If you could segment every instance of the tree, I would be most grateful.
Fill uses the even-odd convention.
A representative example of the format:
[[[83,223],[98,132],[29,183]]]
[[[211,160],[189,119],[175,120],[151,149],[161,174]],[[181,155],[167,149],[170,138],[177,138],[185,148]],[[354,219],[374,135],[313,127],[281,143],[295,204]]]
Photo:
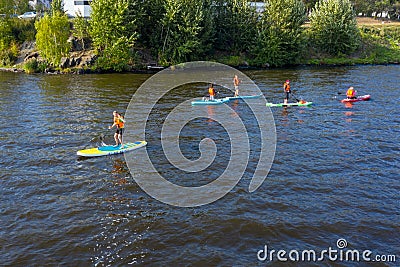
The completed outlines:
[[[393,1],[389,0],[382,0],[380,1],[376,1],[375,4],[375,18],[377,17],[378,13],[384,12],[383,11],[387,13],[392,6],[393,3],[390,3]]]
[[[164,65],[175,64],[195,59],[194,58],[198,55],[201,48],[202,42],[200,38],[200,34],[202,30],[202,24],[204,17],[203,13],[204,3],[203,1],[195,0],[165,0],[165,14],[161,21],[162,27],[162,31],[161,40],[162,46],[159,53],[160,55],[160,63]]]
[[[96,63],[97,67],[104,70],[112,70],[121,71],[128,68],[128,64],[131,58],[131,50],[137,37],[136,32],[130,32],[129,29],[133,28],[134,21],[129,21],[127,16],[129,8],[129,0],[117,0],[113,1],[105,0],[93,0],[91,4],[92,9],[91,18],[89,22],[89,33],[92,39],[94,47],[99,57]]]
[[[129,20],[136,20],[136,29],[138,36],[137,42],[147,47],[156,48],[153,50],[158,51],[159,45],[159,40],[161,32],[162,25],[160,23],[164,15],[165,11],[164,0],[143,0],[138,3],[138,0],[130,0],[130,5],[128,13]]]
[[[3,14],[21,14],[28,10],[29,10],[28,1],[24,0],[0,0],[0,13]]]
[[[318,0],[303,0],[303,2],[306,8],[308,14],[311,10],[312,10],[312,7],[313,9],[315,5]]]
[[[215,49],[222,50],[232,51],[236,54],[243,52],[249,51],[252,46],[254,45],[257,33],[257,23],[258,15],[255,8],[251,6],[247,0],[216,0],[214,3],[214,7],[212,12],[214,15],[214,25],[216,26],[215,33]]]
[[[55,6],[52,5],[52,10],[51,15],[46,13],[43,18],[35,22],[35,27],[37,31],[36,38],[36,45],[40,52],[41,56],[47,60],[51,64],[55,66],[59,65],[62,57],[68,55],[71,45],[68,41],[70,34],[70,26],[67,15],[59,11],[56,7],[57,1],[54,1]]]
[[[13,6],[11,1],[7,0],[0,0],[0,13],[3,14],[12,14]]]
[[[89,37],[89,35],[88,30],[89,26],[88,22],[79,12],[73,22],[73,34],[77,39],[81,41],[82,49],[85,50],[85,39]]]
[[[277,0],[275,1],[270,1],[266,6],[265,10],[258,26],[259,32],[257,44],[255,51],[256,61],[260,64],[268,64],[274,66],[281,66],[290,64],[297,60],[302,50],[303,45],[303,30],[302,26],[306,18],[305,7],[302,1],[298,0]]]
[[[11,26],[8,19],[0,19],[0,51],[4,50],[4,49],[8,48],[9,45],[12,39],[13,39]]]
[[[400,19],[400,1],[396,1],[393,5],[393,9],[391,17],[398,19]]]
[[[0,65],[4,65],[3,66],[12,64],[16,58],[18,53],[18,48],[13,38],[11,26],[8,19],[0,19]]]
[[[316,5],[310,16],[311,30],[312,37],[316,46],[326,52],[333,55],[348,54],[356,50],[360,43],[360,34],[357,26],[356,17],[351,4],[350,0],[320,0]]]
[[[357,15],[359,13],[369,16],[370,16],[375,9],[375,4],[376,0],[354,0],[354,9]]]
[[[51,7],[51,14],[64,13],[64,9],[63,0],[52,0]]]

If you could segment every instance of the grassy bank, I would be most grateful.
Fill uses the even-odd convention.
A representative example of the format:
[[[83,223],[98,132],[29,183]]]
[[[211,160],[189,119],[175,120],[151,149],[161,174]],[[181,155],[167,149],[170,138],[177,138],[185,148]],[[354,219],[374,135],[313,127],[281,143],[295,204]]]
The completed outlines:
[[[364,64],[388,64],[392,63],[396,64],[400,64],[400,23],[383,23],[385,24],[374,22],[376,23],[369,23],[359,24],[359,27],[361,35],[361,45],[355,52],[349,55],[342,55],[334,57],[324,54],[313,53],[311,49],[309,56],[303,59],[303,64],[314,65],[322,65],[326,64],[331,65],[341,65]]]
[[[369,18],[358,18],[358,25],[361,35],[361,44],[356,51],[349,55],[343,55],[333,56],[319,51],[309,44],[306,48],[303,55],[298,62],[293,62],[293,65],[345,65],[368,64],[400,64],[400,21],[394,21],[388,22]],[[220,57],[217,57],[213,60],[236,67],[253,65],[251,58],[246,57],[246,55],[230,56],[225,55]],[[264,68],[269,66],[260,66]]]

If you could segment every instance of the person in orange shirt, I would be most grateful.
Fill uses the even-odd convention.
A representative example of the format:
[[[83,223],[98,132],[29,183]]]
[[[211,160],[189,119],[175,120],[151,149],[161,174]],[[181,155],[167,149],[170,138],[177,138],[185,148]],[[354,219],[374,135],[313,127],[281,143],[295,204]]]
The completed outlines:
[[[112,127],[116,126],[116,131],[114,135],[114,139],[116,143],[116,148],[120,144],[121,149],[123,146],[123,137],[124,125],[125,121],[122,115],[120,114],[116,111],[114,111],[113,113],[114,119],[113,117],[113,122],[114,122],[112,126],[109,126],[109,129],[114,128]]]
[[[346,93],[347,98],[350,99],[355,99],[357,98],[356,95],[357,92],[356,91],[353,87],[349,87]]]
[[[289,99],[289,95],[291,92],[290,84],[290,80],[286,80],[283,86],[284,92],[285,93],[284,104],[287,104]]]
[[[211,85],[210,83],[210,86],[208,90],[209,94],[209,100],[213,101],[215,96],[215,90],[212,83]]]
[[[233,80],[235,92],[234,97],[237,97],[239,94],[239,85],[241,81],[239,79],[237,75],[235,75]]]

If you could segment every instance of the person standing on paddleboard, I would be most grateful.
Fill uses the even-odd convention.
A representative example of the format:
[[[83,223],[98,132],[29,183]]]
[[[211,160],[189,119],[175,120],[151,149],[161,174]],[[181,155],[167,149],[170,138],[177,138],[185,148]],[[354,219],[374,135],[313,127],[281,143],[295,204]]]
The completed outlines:
[[[235,75],[233,80],[235,92],[234,97],[240,96],[239,95],[239,85],[241,81],[239,79],[237,75]]]
[[[109,129],[114,128],[112,127],[116,126],[116,131],[114,135],[114,139],[116,143],[116,146],[121,145],[122,148],[123,146],[123,136],[124,124],[125,122],[123,116],[121,115],[116,111],[114,111],[113,114],[114,118],[113,119],[114,122],[112,126],[109,126]]]
[[[210,86],[208,90],[209,94],[209,98],[210,100],[214,100],[215,94],[215,90],[212,83],[211,85],[210,83]]]
[[[290,80],[286,80],[283,86],[284,92],[285,93],[284,104],[287,104],[289,99],[289,94],[291,93],[290,84]]]
[[[355,89],[354,91],[354,87],[349,87],[346,93],[347,98],[350,99],[354,99],[358,98],[356,97],[356,93],[357,93]]]

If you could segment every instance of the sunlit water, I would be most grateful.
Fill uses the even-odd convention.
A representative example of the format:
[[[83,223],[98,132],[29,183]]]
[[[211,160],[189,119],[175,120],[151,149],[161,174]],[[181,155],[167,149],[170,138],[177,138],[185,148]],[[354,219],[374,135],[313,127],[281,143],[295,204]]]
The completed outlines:
[[[131,74],[66,76],[32,75],[0,73],[0,109],[1,113],[0,144],[1,156],[0,165],[1,226],[0,231],[1,265],[20,266],[44,265],[79,266],[125,266],[131,264],[167,266],[251,266],[268,264],[257,259],[257,252],[267,244],[270,249],[297,250],[337,248],[335,243],[340,237],[347,240],[349,249],[370,250],[375,254],[395,254],[399,262],[400,227],[399,123],[400,119],[399,100],[400,65],[387,66],[364,66],[329,68],[302,68],[244,72],[259,86],[270,103],[283,101],[282,82],[290,78],[297,97],[315,102],[312,107],[272,108],[276,124],[277,146],[275,160],[266,180],[258,190],[250,194],[247,189],[256,164],[259,138],[250,121],[248,133],[252,144],[251,160],[243,178],[235,188],[223,198],[211,204],[195,208],[178,208],[164,204],[150,197],[136,184],[127,167],[123,155],[84,159],[76,157],[77,150],[98,145],[100,135],[104,134],[108,143],[112,143],[112,110],[124,112],[134,92],[150,75]],[[216,161],[207,171],[210,176],[180,176],[166,160],[161,152],[158,140],[159,128],[163,118],[173,106],[192,96],[204,96],[207,86],[194,85],[192,89],[168,96],[152,113],[146,135],[148,143],[146,148],[161,173],[187,186],[198,186],[219,175],[229,160],[229,140],[224,130],[216,123],[207,120],[189,123],[181,133],[182,152],[189,158],[198,158],[198,141],[212,133],[219,150]],[[360,95],[371,94],[371,101],[345,105],[340,102],[349,86],[354,86]],[[229,103],[241,117],[252,116],[242,102]],[[219,93],[223,96],[230,93],[222,88]]]

